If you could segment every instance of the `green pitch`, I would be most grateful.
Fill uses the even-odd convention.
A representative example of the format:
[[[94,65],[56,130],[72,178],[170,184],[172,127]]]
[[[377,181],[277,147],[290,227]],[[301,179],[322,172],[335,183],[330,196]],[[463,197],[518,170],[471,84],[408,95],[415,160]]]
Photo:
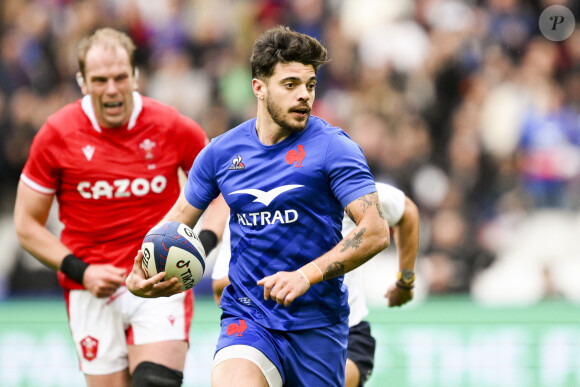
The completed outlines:
[[[369,317],[373,334],[377,340],[376,367],[366,387],[398,386],[403,387],[471,386],[476,387],[565,387],[580,386],[580,308],[576,305],[561,301],[547,301],[533,306],[504,308],[478,306],[465,296],[449,296],[430,299],[401,308],[391,309],[378,305],[372,307]],[[84,380],[77,368],[76,356],[68,328],[64,303],[60,300],[41,301],[15,300],[0,302],[0,387],[74,387],[84,385]],[[209,386],[212,354],[218,330],[220,312],[211,299],[199,297],[196,302],[194,320],[191,330],[191,345],[185,372],[185,387]]]

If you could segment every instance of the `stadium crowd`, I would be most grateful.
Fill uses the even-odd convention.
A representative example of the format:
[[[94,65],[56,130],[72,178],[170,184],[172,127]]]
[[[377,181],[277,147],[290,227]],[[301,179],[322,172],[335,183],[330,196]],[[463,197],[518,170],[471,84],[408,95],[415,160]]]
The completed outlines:
[[[574,273],[580,273],[580,250],[574,240],[580,231],[580,29],[559,43],[542,36],[537,23],[543,8],[560,3],[580,16],[579,1],[534,0],[218,0],[3,0],[0,4],[0,245],[5,247],[0,265],[0,298],[28,290],[16,272],[27,270],[38,275],[37,287],[58,286],[46,280],[41,268],[26,265],[25,255],[15,240],[11,217],[17,183],[33,136],[50,113],[82,96],[75,81],[76,57],[70,56],[81,37],[99,27],[110,26],[128,32],[138,45],[139,91],[170,104],[200,123],[211,139],[255,114],[255,98],[251,91],[248,52],[258,33],[280,23],[320,39],[329,50],[332,62],[320,70],[314,114],[342,128],[361,146],[376,179],[399,187],[418,205],[421,215],[421,243],[417,271],[425,279],[428,293],[469,293],[484,301],[529,301],[562,296],[580,301],[580,287],[574,283]]]

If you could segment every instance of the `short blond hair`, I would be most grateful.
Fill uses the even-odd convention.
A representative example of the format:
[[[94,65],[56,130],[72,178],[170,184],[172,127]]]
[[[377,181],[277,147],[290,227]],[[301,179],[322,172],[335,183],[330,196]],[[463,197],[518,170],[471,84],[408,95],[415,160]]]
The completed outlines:
[[[97,44],[112,46],[120,46],[127,52],[133,72],[135,72],[135,58],[134,54],[136,47],[131,38],[126,33],[110,28],[102,28],[97,30],[91,35],[82,39],[78,46],[78,60],[79,70],[84,78],[85,74],[86,56],[91,47]]]

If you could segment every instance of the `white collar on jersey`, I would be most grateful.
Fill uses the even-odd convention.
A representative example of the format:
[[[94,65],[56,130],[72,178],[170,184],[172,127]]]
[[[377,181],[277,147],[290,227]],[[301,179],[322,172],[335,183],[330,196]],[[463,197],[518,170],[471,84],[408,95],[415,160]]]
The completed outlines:
[[[98,123],[91,101],[91,95],[86,95],[82,98],[81,105],[84,112],[92,123],[94,129],[98,132],[102,132],[100,125]],[[128,125],[128,130],[130,130],[135,126],[137,118],[142,110],[143,106],[141,95],[135,91],[133,93],[133,109]]]

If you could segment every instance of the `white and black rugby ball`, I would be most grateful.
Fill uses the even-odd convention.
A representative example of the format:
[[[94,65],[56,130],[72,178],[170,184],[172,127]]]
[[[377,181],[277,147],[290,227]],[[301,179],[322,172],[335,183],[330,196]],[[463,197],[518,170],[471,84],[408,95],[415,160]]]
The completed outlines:
[[[186,225],[179,222],[171,221],[167,221],[159,224],[150,230],[145,237],[142,244],[143,260],[142,265],[144,270],[150,278],[160,272],[166,272],[165,280],[177,276],[182,284],[182,290],[187,290],[198,284],[204,273],[206,256],[201,242],[192,229]]]

